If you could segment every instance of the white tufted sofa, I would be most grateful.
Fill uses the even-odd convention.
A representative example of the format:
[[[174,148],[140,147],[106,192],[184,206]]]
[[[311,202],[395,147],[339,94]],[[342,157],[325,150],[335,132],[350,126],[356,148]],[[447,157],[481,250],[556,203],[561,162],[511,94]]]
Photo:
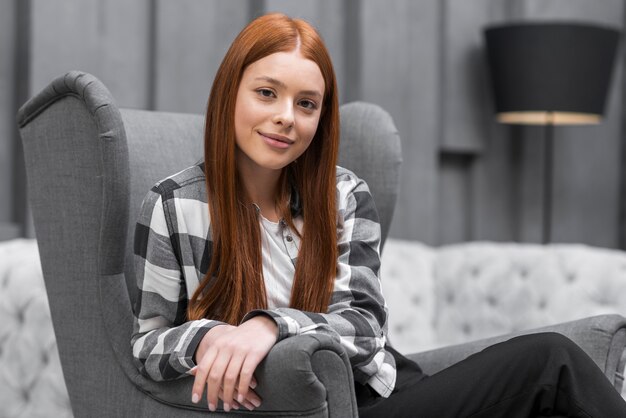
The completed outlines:
[[[532,244],[481,242],[463,243],[435,248],[415,242],[388,238],[382,257],[381,278],[390,313],[389,335],[392,342],[400,352],[410,353],[514,332],[601,314],[626,314],[626,252],[574,244],[536,245]]]
[[[0,242],[0,417],[5,418],[21,417],[26,418],[52,417],[59,418],[72,416],[68,394],[64,382],[47,300],[36,243],[34,240],[20,240]]]
[[[606,313],[626,314],[626,253],[581,245],[535,245],[529,244],[474,242],[433,248],[420,243],[389,238],[383,252],[381,277],[385,296],[390,310],[390,339],[401,352],[409,353]],[[36,244],[34,240],[16,240],[0,243],[0,417],[71,417],[72,413],[62,374],[50,317]]]

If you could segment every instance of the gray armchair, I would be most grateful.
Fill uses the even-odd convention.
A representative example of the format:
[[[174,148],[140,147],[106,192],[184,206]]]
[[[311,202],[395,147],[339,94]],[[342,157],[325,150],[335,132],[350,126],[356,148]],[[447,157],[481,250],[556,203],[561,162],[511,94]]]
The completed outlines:
[[[66,384],[75,416],[196,417],[207,416],[206,402],[199,406],[190,402],[192,378],[156,383],[140,375],[132,363],[130,340],[132,325],[131,302],[136,295],[132,258],[132,244],[135,219],[142,198],[155,181],[196,162],[202,154],[203,117],[197,115],[118,109],[105,86],[93,76],[78,72],[71,72],[57,79],[20,109],[18,121],[24,147],[30,199],[51,312]],[[254,412],[214,413],[209,416],[251,416],[357,417],[357,410],[349,361],[341,346],[327,338],[316,336],[298,336],[279,342],[257,370],[258,391],[265,403]],[[390,116],[375,105],[352,102],[341,107],[342,135],[340,162],[368,181],[380,213],[384,238],[387,234],[396,198],[400,160],[400,141]],[[553,327],[578,341],[593,357],[616,387],[621,385],[622,354],[626,341],[625,320],[618,316],[608,316]],[[485,342],[471,344],[417,355],[417,359],[427,371],[433,372],[454,362],[483,347]]]

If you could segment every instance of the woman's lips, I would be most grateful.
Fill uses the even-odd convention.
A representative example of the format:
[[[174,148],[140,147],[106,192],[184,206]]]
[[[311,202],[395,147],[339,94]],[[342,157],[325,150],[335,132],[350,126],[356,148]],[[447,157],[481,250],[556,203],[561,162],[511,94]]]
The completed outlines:
[[[279,135],[272,134],[259,132],[264,141],[269,145],[275,148],[283,149],[287,148],[292,145],[294,141],[286,137]]]

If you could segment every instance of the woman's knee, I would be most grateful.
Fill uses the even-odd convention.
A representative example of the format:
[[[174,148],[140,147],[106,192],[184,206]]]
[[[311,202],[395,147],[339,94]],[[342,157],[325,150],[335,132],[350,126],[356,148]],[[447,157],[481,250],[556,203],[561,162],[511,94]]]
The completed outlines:
[[[521,338],[525,338],[529,340],[532,344],[539,345],[544,345],[548,347],[569,347],[576,344],[570,339],[564,335],[556,332],[542,332],[540,333],[535,333],[522,336]]]
[[[577,344],[567,337],[559,333],[553,332],[544,332],[521,336],[516,338],[520,340],[520,350],[528,350],[538,356],[545,358],[556,356],[558,358],[565,356],[569,357],[573,356],[577,357],[581,355],[586,355],[582,349]]]

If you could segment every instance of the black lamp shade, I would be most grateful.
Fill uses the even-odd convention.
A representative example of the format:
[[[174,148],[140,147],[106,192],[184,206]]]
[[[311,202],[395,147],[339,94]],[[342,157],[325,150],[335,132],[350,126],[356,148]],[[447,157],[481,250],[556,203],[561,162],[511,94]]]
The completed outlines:
[[[594,25],[574,23],[522,23],[493,26],[485,30],[487,56],[495,99],[496,112],[500,115],[510,115],[537,112],[590,115],[587,124],[595,118],[599,120],[603,113],[620,33],[613,29]],[[512,119],[508,123],[534,123]],[[564,118],[561,123],[586,123],[582,122],[566,122]]]

